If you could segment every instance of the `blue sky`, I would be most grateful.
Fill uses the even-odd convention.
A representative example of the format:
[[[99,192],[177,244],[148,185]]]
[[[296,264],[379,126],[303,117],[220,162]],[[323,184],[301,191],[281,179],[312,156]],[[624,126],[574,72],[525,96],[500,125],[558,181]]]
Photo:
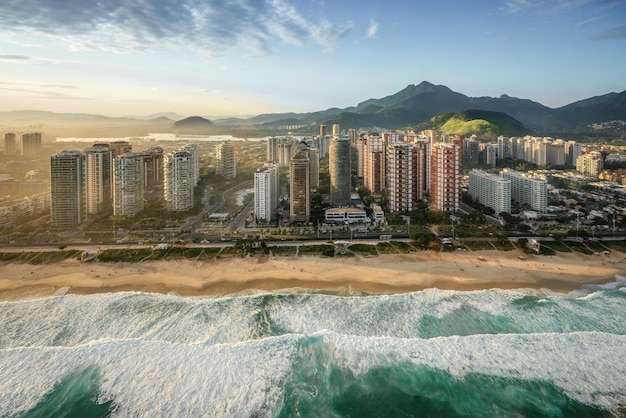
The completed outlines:
[[[425,80],[471,96],[498,96],[502,94],[531,99],[554,108],[588,97],[626,90],[626,0],[396,1],[344,0],[4,0],[0,14],[0,111],[27,109],[105,114],[111,116],[144,115],[166,111],[210,117],[294,111],[303,112],[351,106],[370,98],[380,98]]]

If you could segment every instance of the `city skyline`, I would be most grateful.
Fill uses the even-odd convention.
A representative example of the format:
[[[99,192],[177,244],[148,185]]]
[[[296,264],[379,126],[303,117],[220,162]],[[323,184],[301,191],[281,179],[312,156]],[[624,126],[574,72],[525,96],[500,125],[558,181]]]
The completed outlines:
[[[554,108],[586,98],[626,90],[626,56],[621,53],[626,43],[626,1],[588,0],[521,0],[467,3],[454,1],[387,4],[371,0],[332,3],[321,0],[306,2],[240,0],[226,3],[215,0],[196,1],[148,0],[120,3],[85,1],[78,6],[73,2],[61,2],[52,9],[46,0],[11,0],[0,16],[0,99],[0,111],[35,109],[72,113],[94,113],[112,116],[139,116],[162,112],[210,117],[255,115],[263,113],[316,111],[332,107],[350,107],[370,98],[380,98],[425,80],[471,96],[497,96],[504,94],[533,100]]]

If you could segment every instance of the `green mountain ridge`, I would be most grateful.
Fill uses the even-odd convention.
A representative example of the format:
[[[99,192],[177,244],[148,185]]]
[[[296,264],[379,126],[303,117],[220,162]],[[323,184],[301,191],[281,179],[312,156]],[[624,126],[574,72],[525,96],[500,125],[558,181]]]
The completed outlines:
[[[428,121],[418,125],[413,129],[418,130],[430,129],[438,131],[444,134],[457,134],[468,135],[475,134],[483,138],[494,138],[500,135],[509,136],[523,136],[532,133],[521,122],[502,112],[498,112],[478,110],[466,110],[466,111],[455,113],[450,112],[442,114],[432,118]]]

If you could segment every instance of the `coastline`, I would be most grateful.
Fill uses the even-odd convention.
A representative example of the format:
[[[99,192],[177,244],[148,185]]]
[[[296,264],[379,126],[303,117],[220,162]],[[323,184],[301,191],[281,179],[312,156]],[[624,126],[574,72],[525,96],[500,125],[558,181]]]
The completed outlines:
[[[428,251],[397,255],[381,255],[372,257],[332,258],[301,256],[251,256],[244,258],[229,258],[206,261],[183,260],[124,263],[81,262],[74,259],[39,265],[8,263],[0,265],[0,301],[32,299],[64,294],[88,294],[130,291],[170,294],[191,297],[212,297],[254,292],[307,290],[335,292],[341,294],[356,292],[383,294],[411,292],[432,288],[451,290],[519,289],[546,289],[553,292],[567,293],[588,284],[602,284],[615,281],[616,275],[626,275],[626,254],[616,251],[606,254],[559,253],[553,256],[528,255],[519,250],[508,251],[482,250],[447,253]]]

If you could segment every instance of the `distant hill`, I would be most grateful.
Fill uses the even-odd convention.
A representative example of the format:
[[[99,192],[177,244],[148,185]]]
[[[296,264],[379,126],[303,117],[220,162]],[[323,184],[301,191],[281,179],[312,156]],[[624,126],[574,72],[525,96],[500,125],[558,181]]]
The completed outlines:
[[[172,128],[174,132],[199,133],[206,133],[212,131],[214,127],[214,123],[208,119],[198,116],[192,116],[175,122]]]
[[[318,132],[318,125],[339,123],[343,130],[354,128],[401,129],[432,123],[432,118],[439,120],[441,115],[465,113],[450,120],[446,119],[438,129],[457,131],[478,130],[485,133],[500,132],[504,135],[519,135],[523,132],[541,135],[561,136],[573,133],[580,137],[602,135],[609,131],[593,129],[590,125],[614,121],[626,121],[626,91],[593,97],[558,108],[550,108],[532,100],[513,97],[504,94],[498,97],[470,97],[444,86],[424,81],[416,85],[411,84],[396,93],[378,99],[374,98],[363,101],[352,107],[334,108],[307,113],[295,113],[263,114],[252,117],[222,118],[212,121],[199,116],[178,119],[179,115],[169,112],[134,118],[113,118],[100,115],[59,113],[31,110],[0,112],[0,131],[16,130],[21,131],[37,129],[45,132],[48,137],[61,136],[104,136],[145,135],[150,132],[165,132],[199,134],[234,133],[244,135],[270,135],[287,130],[306,135]],[[621,124],[613,124],[611,135],[626,136],[626,130]],[[479,117],[474,112],[478,111],[497,113],[501,116],[486,113]]]
[[[304,125],[316,126],[323,124],[341,123],[342,129],[366,127],[377,127],[387,129],[399,129],[425,122],[434,117],[446,113],[458,113],[470,109],[505,113],[518,121],[529,131],[546,134],[553,131],[589,129],[587,125],[612,120],[626,120],[626,91],[619,93],[613,93],[584,100],[559,108],[554,109],[528,99],[521,99],[504,94],[499,97],[470,97],[454,91],[447,87],[424,81],[417,85],[410,85],[397,93],[378,99],[367,99],[354,107],[342,108],[331,108],[326,110],[301,114],[265,114],[249,120],[254,123],[270,124],[275,121],[288,119],[300,121]]]
[[[437,130],[445,134],[460,134],[467,135],[476,134],[483,138],[495,138],[500,135],[509,136],[523,136],[532,133],[521,122],[502,112],[496,112],[480,110],[469,110],[456,113],[449,112],[432,118],[428,121],[421,124],[415,127],[416,130],[432,129]]]

